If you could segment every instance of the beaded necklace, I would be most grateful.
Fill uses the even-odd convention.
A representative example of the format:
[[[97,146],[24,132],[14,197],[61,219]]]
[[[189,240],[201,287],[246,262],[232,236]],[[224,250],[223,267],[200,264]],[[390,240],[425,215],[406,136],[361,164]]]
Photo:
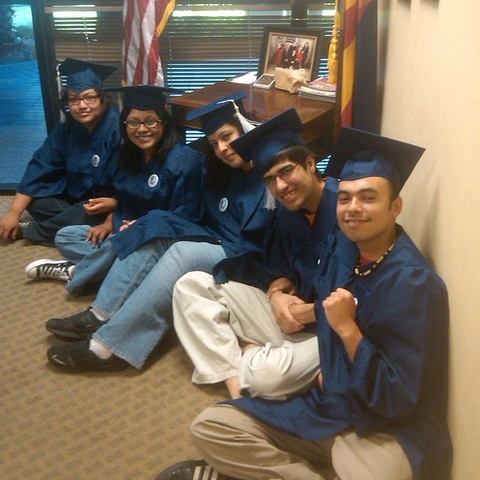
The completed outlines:
[[[370,275],[373,271],[377,269],[380,264],[389,254],[393,248],[395,244],[395,241],[386,251],[382,256],[378,258],[371,268],[363,272],[360,272],[361,260],[358,262],[354,270],[355,274],[361,277],[364,277]]]

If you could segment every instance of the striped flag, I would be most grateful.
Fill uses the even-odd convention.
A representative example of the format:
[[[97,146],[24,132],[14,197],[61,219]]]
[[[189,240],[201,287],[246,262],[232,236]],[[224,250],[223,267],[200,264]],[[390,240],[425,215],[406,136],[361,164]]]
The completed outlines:
[[[164,86],[164,80],[160,57],[159,38],[175,6],[175,0],[124,0],[123,12],[124,35],[122,85],[153,85]]]
[[[341,88],[341,126],[353,127],[372,132],[378,134],[379,127],[377,117],[377,16],[378,0],[343,0],[344,6],[344,39],[343,46]]]

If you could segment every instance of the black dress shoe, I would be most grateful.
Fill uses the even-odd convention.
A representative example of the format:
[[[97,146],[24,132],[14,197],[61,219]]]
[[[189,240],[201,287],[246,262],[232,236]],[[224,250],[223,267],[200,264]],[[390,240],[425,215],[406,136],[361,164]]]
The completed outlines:
[[[158,475],[155,480],[237,480],[232,477],[228,477],[215,471],[212,467],[202,460],[192,460],[180,462],[169,467]]]
[[[48,349],[47,356],[50,363],[61,370],[69,372],[108,371],[118,371],[126,369],[129,364],[122,359],[114,355],[107,359],[102,359],[89,349],[89,341],[82,341],[66,344],[53,346]]]
[[[92,334],[98,330],[105,322],[101,321],[89,310],[68,317],[62,318],[52,318],[46,322],[46,329],[50,332],[62,338],[78,340],[85,340],[90,338]]]

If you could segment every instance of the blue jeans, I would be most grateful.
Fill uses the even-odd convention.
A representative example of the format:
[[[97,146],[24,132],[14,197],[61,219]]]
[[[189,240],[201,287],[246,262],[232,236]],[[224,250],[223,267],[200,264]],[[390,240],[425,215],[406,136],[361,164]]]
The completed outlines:
[[[148,243],[121,261],[117,259],[103,284],[95,301],[92,305],[111,319],[92,336],[118,356],[140,370],[151,352],[172,326],[172,302],[173,288],[177,280],[190,271],[204,271],[212,274],[214,265],[227,256],[220,245],[203,242],[178,242],[166,248],[165,240],[159,239]]]
[[[63,228],[58,231],[55,237],[55,245],[65,259],[77,264],[87,255],[100,248],[98,247],[93,247],[91,242],[86,242],[85,240],[90,230],[91,226],[87,225],[77,225],[73,226],[68,226]]]
[[[152,240],[145,244],[122,260],[116,257],[98,292],[95,301],[91,304],[107,318],[112,318],[125,302],[132,294],[143,282],[145,278],[169,249],[175,241],[171,239],[159,239]],[[74,278],[70,283],[73,283],[77,276],[76,272]],[[86,276],[82,271],[82,277]]]
[[[62,228],[55,236],[55,245],[64,258],[76,264],[74,278],[67,283],[66,287],[69,292],[73,294],[81,294],[95,286],[99,285],[107,275],[114,262],[117,257],[116,252],[111,242],[107,239],[98,246],[93,247],[90,241],[86,242],[85,239],[91,227],[88,225],[79,225]]]

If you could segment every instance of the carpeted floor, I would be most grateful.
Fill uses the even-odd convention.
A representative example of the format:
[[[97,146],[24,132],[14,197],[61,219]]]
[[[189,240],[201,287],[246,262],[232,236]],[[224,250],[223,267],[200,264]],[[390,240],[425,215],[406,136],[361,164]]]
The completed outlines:
[[[173,336],[152,355],[142,373],[132,368],[116,373],[63,374],[49,366],[46,357],[47,347],[60,341],[45,330],[44,324],[51,316],[66,316],[85,309],[94,297],[70,297],[62,283],[54,281],[30,281],[24,273],[24,265],[37,258],[60,258],[59,252],[51,248],[29,245],[23,239],[0,248],[0,479],[5,480],[24,479],[43,480],[153,480],[162,469],[175,462],[198,456],[190,441],[188,430],[191,420],[206,406],[226,397],[226,390],[220,386],[198,387],[190,382],[192,368],[189,360]],[[0,217],[8,208],[12,197],[0,196]]]

